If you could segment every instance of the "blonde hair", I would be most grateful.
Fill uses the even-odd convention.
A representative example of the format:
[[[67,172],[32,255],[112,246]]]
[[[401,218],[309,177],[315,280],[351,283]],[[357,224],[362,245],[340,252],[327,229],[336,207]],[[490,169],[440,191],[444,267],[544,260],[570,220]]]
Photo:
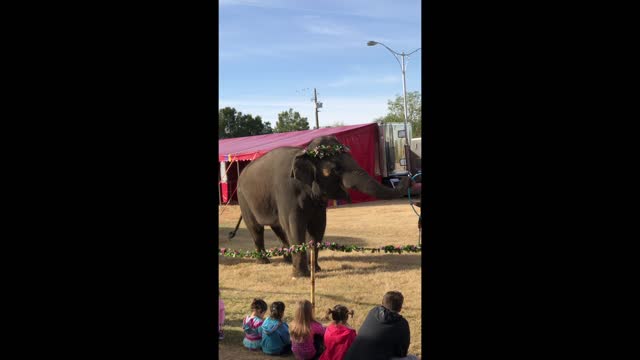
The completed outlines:
[[[292,340],[299,343],[304,341],[311,333],[311,322],[315,321],[313,314],[313,307],[311,303],[307,300],[297,301],[296,309],[294,311],[294,317],[293,321],[289,325],[289,329],[290,335]]]

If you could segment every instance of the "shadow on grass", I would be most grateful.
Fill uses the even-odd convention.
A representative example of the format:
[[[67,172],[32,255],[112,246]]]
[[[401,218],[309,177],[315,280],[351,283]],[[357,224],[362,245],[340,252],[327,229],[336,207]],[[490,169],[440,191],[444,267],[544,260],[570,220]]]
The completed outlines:
[[[321,292],[316,292],[315,294],[317,298],[321,297],[333,300],[337,303],[350,304],[357,304],[373,306],[377,306],[378,304],[359,302],[346,298],[346,297],[328,294]],[[302,298],[306,298],[310,295],[308,291],[292,292],[272,291],[260,290],[260,293],[270,294],[299,296]],[[226,324],[235,324],[231,326],[237,326],[242,327],[242,320],[232,320],[224,323]],[[221,290],[229,290],[241,292],[243,291],[243,289],[226,287],[221,287]]]
[[[351,256],[347,257],[341,256],[329,255],[326,250],[320,253],[318,262],[321,259],[326,261],[349,262],[363,262],[387,265],[387,264],[391,264],[404,267],[408,269],[417,268],[421,267],[422,258],[421,254],[417,253],[387,254],[369,254],[357,253],[363,255],[357,256]]]
[[[243,324],[243,319],[239,319],[237,320],[225,320],[225,326],[232,326],[242,328]]]
[[[224,339],[219,341],[220,343],[233,344],[238,344],[242,345],[242,341],[244,337],[244,331],[240,329],[233,329],[229,323],[230,322],[225,321],[224,330]],[[242,326],[242,321],[240,321],[240,326]]]
[[[327,278],[337,276],[356,274],[365,274],[401,271],[419,269],[422,267],[422,257],[418,254],[392,254],[376,255],[354,256],[345,257],[332,255],[323,256],[321,252],[318,261],[321,265],[323,261],[334,261],[342,263],[342,268],[323,270],[317,273],[316,278]],[[374,265],[364,268],[359,267],[357,268],[351,267],[349,263],[371,263]]]
[[[219,256],[219,265],[234,265],[242,263],[253,263],[257,265],[270,265],[268,264],[264,264],[258,263],[256,259],[250,258],[236,258]],[[285,262],[283,256],[273,257],[269,258],[272,264],[277,264]]]
[[[228,234],[234,230],[230,227],[219,227],[219,244],[220,246],[232,248],[238,250],[251,250],[255,249],[255,245],[251,236],[246,228],[239,228],[234,238],[230,240],[228,238]],[[343,236],[325,235],[322,241],[325,242],[335,242],[341,245],[347,245],[366,246],[368,242],[364,239],[355,237]],[[265,226],[265,234],[264,232],[265,245],[267,248],[272,247],[283,247],[282,243],[270,229],[270,226]],[[307,241],[311,239],[307,236]]]
[[[234,250],[249,251],[255,250],[255,246],[252,240],[247,240],[240,231],[243,230],[247,237],[250,239],[247,229],[239,229],[236,237],[240,237],[240,239],[235,238],[230,241],[226,239],[226,235],[222,236],[232,230],[232,228],[220,228],[220,247],[230,248]],[[341,245],[347,245],[366,246],[367,244],[366,240],[360,238],[341,236],[325,236],[322,242],[335,242]],[[258,263],[254,258],[242,258],[222,257],[219,257],[219,264],[224,265],[233,265],[241,263],[251,262]],[[271,233],[274,238],[269,241],[266,230],[265,233],[265,246],[267,249],[275,247],[283,247],[282,243]],[[278,256],[270,258],[273,263],[284,262],[283,256]],[[320,256],[331,251],[329,250],[321,250]]]
[[[344,245],[346,246],[351,245],[360,246],[362,247],[367,246],[368,242],[364,239],[360,238],[343,236],[326,235],[322,241],[323,242],[335,242],[340,245]],[[321,250],[321,252],[330,252],[330,250]]]
[[[320,266],[326,261],[335,261],[342,264],[342,268],[330,269],[324,268],[315,274],[319,279],[345,275],[365,275],[373,273],[392,272],[419,269],[422,267],[422,258],[420,254],[379,254],[373,255],[343,256],[327,255],[332,251],[328,250],[324,250],[319,254],[318,262]],[[270,264],[259,264],[255,259],[247,258],[241,258],[219,257],[219,265],[235,265],[237,264],[251,262],[261,266],[270,266]],[[271,264],[274,265],[286,264],[283,258],[279,256],[270,258]],[[349,266],[353,263],[371,263],[372,265],[365,268]]]

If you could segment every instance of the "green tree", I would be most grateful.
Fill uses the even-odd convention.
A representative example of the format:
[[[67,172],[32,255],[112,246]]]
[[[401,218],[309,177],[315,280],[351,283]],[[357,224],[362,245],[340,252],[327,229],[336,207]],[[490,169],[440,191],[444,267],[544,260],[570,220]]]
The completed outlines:
[[[295,131],[302,130],[309,130],[309,125],[308,121],[306,117],[301,117],[298,111],[294,112],[291,108],[287,111],[284,111],[278,114],[278,120],[274,129],[274,132],[279,133]]]
[[[270,122],[264,122],[263,132],[261,133],[266,134],[270,134],[274,132]]]
[[[260,116],[253,117],[251,114],[244,114],[231,107],[226,107],[219,110],[218,125],[218,138],[230,138],[248,136],[272,133],[273,131],[269,122],[263,123]]]
[[[420,92],[416,91],[407,93],[407,121],[411,123],[413,136],[416,137],[421,133],[422,116],[421,115],[421,96]],[[381,120],[386,123],[393,122],[397,122],[404,123],[404,105],[403,96],[397,95],[395,99],[388,101],[388,114],[383,117],[375,119],[375,121]]]
[[[404,115],[399,116],[395,114],[388,114],[386,115],[375,119],[371,122],[377,122],[381,121],[385,123],[403,123],[404,121]]]

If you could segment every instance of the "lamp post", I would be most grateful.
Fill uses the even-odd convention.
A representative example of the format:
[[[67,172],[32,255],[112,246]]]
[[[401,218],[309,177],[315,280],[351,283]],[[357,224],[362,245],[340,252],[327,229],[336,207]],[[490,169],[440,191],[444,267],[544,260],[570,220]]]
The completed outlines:
[[[407,108],[406,80],[405,74],[406,66],[405,57],[407,57],[421,49],[421,47],[407,54],[403,52],[399,54],[382,43],[374,41],[368,41],[366,46],[374,46],[379,44],[383,46],[392,53],[401,66],[403,83],[404,112],[404,119],[405,141],[405,155],[406,167],[407,171],[411,172],[410,155],[410,148],[408,136],[408,128],[407,123],[408,119]],[[399,56],[402,60],[400,62]]]

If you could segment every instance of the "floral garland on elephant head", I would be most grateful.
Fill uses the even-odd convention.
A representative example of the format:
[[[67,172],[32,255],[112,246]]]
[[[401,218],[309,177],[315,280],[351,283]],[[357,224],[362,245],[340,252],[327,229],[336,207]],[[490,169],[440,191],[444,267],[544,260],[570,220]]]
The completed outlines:
[[[302,154],[312,157],[320,159],[333,157],[337,156],[341,154],[350,152],[350,149],[348,147],[341,144],[337,144],[335,145],[321,145],[317,146],[312,149],[304,149]]]

